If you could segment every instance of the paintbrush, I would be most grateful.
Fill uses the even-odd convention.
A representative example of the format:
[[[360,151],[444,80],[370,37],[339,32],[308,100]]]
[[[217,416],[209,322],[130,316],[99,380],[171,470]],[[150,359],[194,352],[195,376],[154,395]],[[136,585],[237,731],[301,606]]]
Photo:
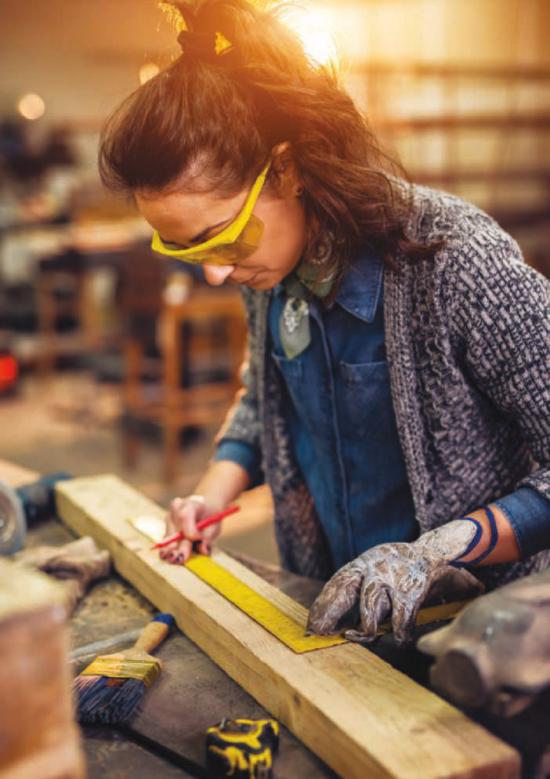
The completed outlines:
[[[73,689],[76,697],[77,717],[81,724],[124,724],[134,715],[146,692],[161,672],[162,664],[159,659],[149,654],[159,646],[168,634],[175,621],[171,614],[158,614],[143,630],[134,645],[126,650],[116,653],[97,657],[74,681]]]

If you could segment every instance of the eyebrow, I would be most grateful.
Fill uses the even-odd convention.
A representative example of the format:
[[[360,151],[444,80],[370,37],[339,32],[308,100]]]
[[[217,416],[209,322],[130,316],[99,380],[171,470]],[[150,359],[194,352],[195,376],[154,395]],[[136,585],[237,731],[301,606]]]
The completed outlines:
[[[188,243],[195,243],[200,241],[212,230],[232,220],[230,219],[225,219],[218,223],[210,226],[206,228],[202,231],[190,239]],[[159,234],[159,236],[164,243],[177,243],[164,238]]]

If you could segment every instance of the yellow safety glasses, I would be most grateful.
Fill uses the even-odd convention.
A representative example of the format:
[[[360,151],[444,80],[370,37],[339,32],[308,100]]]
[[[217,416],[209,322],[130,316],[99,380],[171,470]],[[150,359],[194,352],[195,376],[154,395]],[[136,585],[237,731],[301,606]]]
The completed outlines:
[[[263,222],[252,213],[264,184],[271,163],[271,159],[256,179],[250,191],[244,206],[232,223],[215,236],[199,244],[186,248],[170,243],[163,242],[158,232],[154,231],[151,246],[155,252],[193,264],[232,265],[237,264],[251,254],[259,247],[264,228]]]

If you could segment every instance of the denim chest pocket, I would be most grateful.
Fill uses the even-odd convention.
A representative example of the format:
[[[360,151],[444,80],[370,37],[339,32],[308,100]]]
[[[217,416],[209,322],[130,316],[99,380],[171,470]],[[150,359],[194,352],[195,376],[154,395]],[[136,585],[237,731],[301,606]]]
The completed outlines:
[[[345,435],[351,438],[368,438],[373,442],[387,443],[389,436],[396,435],[395,417],[391,395],[391,387],[388,363],[384,361],[355,364],[341,361],[338,366],[341,384],[341,400],[344,405],[344,412],[341,417]]]
[[[370,447],[385,451],[391,441],[398,439],[391,394],[389,369],[386,361],[363,363],[358,364],[341,361],[336,366],[334,378],[335,397],[341,434],[345,440],[361,442],[362,447],[367,441]],[[273,351],[272,356],[282,376],[294,407],[313,435],[321,435],[328,420],[332,418],[330,395],[330,389],[322,375],[314,386],[306,385],[304,365],[300,357],[289,359]]]
[[[389,381],[389,370],[387,360],[374,362],[362,363],[357,364],[340,361],[339,366],[341,375],[345,383],[349,386],[353,386],[358,384],[362,385],[370,381],[376,382]]]

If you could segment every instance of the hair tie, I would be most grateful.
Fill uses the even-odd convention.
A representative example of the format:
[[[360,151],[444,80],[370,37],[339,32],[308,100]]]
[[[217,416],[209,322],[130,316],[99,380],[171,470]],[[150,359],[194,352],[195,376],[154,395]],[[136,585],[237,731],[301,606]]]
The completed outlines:
[[[195,57],[202,60],[213,62],[233,48],[233,44],[220,32],[198,32],[186,30],[182,30],[179,34],[177,40],[181,48],[184,55]]]

